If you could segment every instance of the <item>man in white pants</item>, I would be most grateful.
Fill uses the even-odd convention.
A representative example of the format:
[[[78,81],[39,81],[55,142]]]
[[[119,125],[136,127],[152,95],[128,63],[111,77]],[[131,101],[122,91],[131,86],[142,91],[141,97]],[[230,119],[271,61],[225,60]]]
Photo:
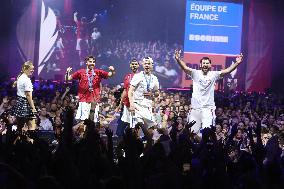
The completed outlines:
[[[214,94],[215,82],[219,79],[223,77],[224,75],[229,73],[236,69],[239,64],[243,61],[243,55],[241,54],[236,57],[236,62],[229,67],[220,71],[211,71],[211,61],[208,57],[204,57],[200,60],[200,64],[201,70],[197,70],[186,66],[185,62],[181,60],[180,55],[181,51],[175,50],[175,58],[180,67],[192,78],[193,84],[193,91],[191,101],[191,110],[189,118],[189,121],[196,121],[192,128],[193,132],[200,135],[200,130],[207,127],[215,126],[215,112],[216,106],[215,108]]]
[[[152,58],[148,57],[146,57],[145,59],[144,57],[142,64],[144,71],[142,71],[134,75],[130,83],[130,87],[128,93],[129,100],[130,104],[129,111],[133,112],[135,115],[134,114],[135,119],[135,123],[142,123],[142,124],[145,129],[149,129],[148,128],[156,125],[156,123],[152,110],[153,109],[152,104],[153,103],[152,99],[155,95],[155,97],[159,96],[159,82],[156,76],[155,76],[151,73],[153,69],[153,62]],[[145,130],[142,127],[143,131]]]

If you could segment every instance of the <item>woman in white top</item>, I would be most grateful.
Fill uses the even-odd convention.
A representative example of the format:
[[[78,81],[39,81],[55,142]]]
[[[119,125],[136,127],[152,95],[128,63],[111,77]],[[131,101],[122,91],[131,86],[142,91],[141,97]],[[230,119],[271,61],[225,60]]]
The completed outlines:
[[[26,124],[28,128],[28,130],[35,130],[36,128],[35,119],[35,115],[36,111],[34,103],[32,97],[33,86],[30,77],[33,73],[34,71],[34,67],[32,62],[28,61],[22,65],[22,69],[15,82],[14,81],[13,87],[17,87],[17,98],[15,106],[13,108],[13,114],[16,116],[17,120],[17,128],[20,132],[25,125]]]

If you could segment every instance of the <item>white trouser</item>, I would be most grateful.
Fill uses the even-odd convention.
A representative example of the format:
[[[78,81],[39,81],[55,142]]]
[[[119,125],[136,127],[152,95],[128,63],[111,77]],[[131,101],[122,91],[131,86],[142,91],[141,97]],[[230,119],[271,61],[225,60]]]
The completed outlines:
[[[121,119],[122,121],[130,124],[130,128],[134,128],[136,123],[138,122],[136,121],[134,116],[132,115],[135,115],[128,110],[128,109],[129,108],[124,105],[123,112]]]
[[[213,107],[207,107],[209,108],[204,108],[192,109],[190,113],[189,112],[188,120],[189,122],[193,121],[197,121],[196,122],[191,128],[193,132],[199,135],[200,135],[200,130],[206,128],[210,128],[211,126],[215,126],[215,117],[216,119],[215,112],[215,108]]]
[[[79,106],[77,110],[77,112],[75,118],[75,119],[83,121],[86,119],[88,119],[90,115],[91,105],[91,103],[85,102],[79,102]],[[94,118],[94,122],[98,122],[99,120],[99,105],[97,104],[95,109]]]
[[[145,124],[148,128],[154,126],[158,124],[156,122],[154,116],[152,112],[152,107],[150,106],[144,106],[137,103],[134,103],[135,109],[135,113],[132,118],[134,123],[133,125],[136,125],[136,123],[141,123]]]

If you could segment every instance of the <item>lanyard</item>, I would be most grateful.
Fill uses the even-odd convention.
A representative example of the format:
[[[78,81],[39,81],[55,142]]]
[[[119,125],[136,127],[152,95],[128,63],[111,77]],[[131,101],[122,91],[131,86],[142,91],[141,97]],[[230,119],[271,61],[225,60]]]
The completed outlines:
[[[88,69],[86,69],[86,76],[87,74],[89,88],[91,89],[93,85],[93,81],[95,74],[94,69],[92,69],[92,73],[91,78],[88,73]]]
[[[148,80],[147,78],[144,72],[143,75],[144,73],[144,77],[146,81],[147,87],[147,91],[150,91],[150,85],[152,78],[150,73],[150,77]]]

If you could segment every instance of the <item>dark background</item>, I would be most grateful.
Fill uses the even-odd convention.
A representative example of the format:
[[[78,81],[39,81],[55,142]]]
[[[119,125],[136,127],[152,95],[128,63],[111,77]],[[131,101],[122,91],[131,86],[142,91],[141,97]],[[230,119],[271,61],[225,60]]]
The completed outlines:
[[[69,13],[64,14],[63,18],[68,24],[68,20],[71,24],[73,17],[73,12],[77,11],[90,19],[94,13],[105,14],[104,19],[99,19],[98,24],[102,33],[110,38],[116,38],[145,41],[154,41],[159,40],[168,44],[179,43],[183,44],[184,30],[185,0],[181,0],[177,1],[173,0],[119,0],[83,0],[68,0],[69,4],[71,1],[72,9]],[[1,25],[0,36],[0,80],[3,81],[15,75],[20,69],[22,62],[16,49],[16,43],[14,39],[15,35],[15,28],[17,21],[23,12],[25,8],[32,0],[2,0],[0,8],[0,21]],[[273,43],[272,80],[271,89],[283,92],[284,88],[283,84],[284,80],[283,74],[284,68],[284,14],[283,8],[284,2],[280,0],[267,1],[263,0],[251,0],[246,2],[248,7],[251,1],[267,3],[273,6]],[[64,4],[67,1],[49,0],[45,1],[49,3],[56,3],[59,9],[64,9]],[[243,33],[243,38],[246,39],[246,33]],[[244,17],[244,21],[248,20]],[[233,2],[228,0],[226,2]]]

